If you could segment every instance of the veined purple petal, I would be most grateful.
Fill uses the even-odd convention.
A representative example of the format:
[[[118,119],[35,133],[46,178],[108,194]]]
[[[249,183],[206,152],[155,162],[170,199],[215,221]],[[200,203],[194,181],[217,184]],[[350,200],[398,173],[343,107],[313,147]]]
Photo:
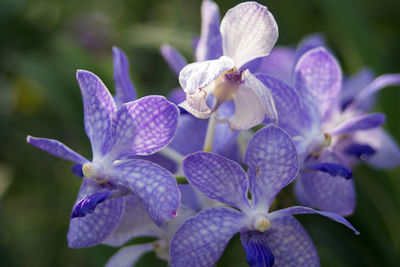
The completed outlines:
[[[109,199],[98,205],[94,211],[94,212],[84,217],[71,218],[67,238],[69,247],[74,248],[82,248],[94,246],[100,243],[117,228],[122,218],[125,207],[125,198],[119,197],[121,198]],[[106,190],[96,183],[84,177],[78,196],[77,201],[78,201],[86,197]]]
[[[348,155],[354,156],[359,159],[362,160],[366,160],[370,157],[376,152],[372,147],[368,145],[355,143],[351,143],[350,145],[346,146],[346,147],[343,152]]]
[[[293,72],[295,60],[294,61],[295,53],[294,49],[285,47],[274,47],[270,54],[266,58],[265,56],[257,69],[253,69],[249,68],[252,73],[260,73],[268,75],[276,78],[288,84],[292,83]]]
[[[297,46],[296,51],[296,55],[294,59],[294,63],[298,61],[300,57],[308,51],[317,47],[325,47],[326,49],[326,41],[325,37],[321,34],[317,33],[313,33],[302,38],[298,45]]]
[[[80,217],[84,217],[94,212],[95,209],[98,204],[102,203],[112,195],[112,191],[108,191],[104,192],[98,192],[92,195],[83,198],[76,203],[71,214],[71,219],[73,218]]]
[[[146,210],[141,200],[136,196],[131,194],[125,197],[126,203],[124,214],[122,219],[118,226],[102,243],[113,246],[121,246],[132,238],[142,236],[152,236],[159,237],[159,228],[156,226],[148,215]]]
[[[208,197],[223,203],[242,209],[250,208],[247,198],[248,184],[246,173],[240,165],[234,162],[216,154],[204,152],[197,152],[186,157],[183,163],[183,167],[185,175],[190,184],[199,190]]]
[[[169,45],[163,45],[160,50],[162,56],[174,73],[178,76],[179,76],[180,71],[187,65],[187,61],[186,60],[176,49]]]
[[[83,157],[57,140],[44,138],[36,138],[31,136],[27,136],[27,142],[32,145],[57,157],[65,159],[82,165],[87,162],[89,161]]]
[[[241,233],[240,237],[243,248],[246,253],[246,260],[250,267],[272,267],[274,264],[275,258],[268,244],[268,240],[264,234],[257,231],[250,232],[245,232]]]
[[[219,58],[222,54],[222,40],[221,35],[219,30],[220,26],[219,8],[213,1],[205,0],[202,2],[201,11],[202,20],[201,27],[201,35],[199,39],[195,49],[195,53],[196,61],[201,61],[215,59]]]
[[[121,106],[122,104],[136,99],[136,90],[134,85],[131,80],[129,70],[129,61],[127,57],[124,52],[120,49],[114,46],[113,49],[113,56],[114,76],[113,76],[115,83],[115,89],[116,93],[115,100],[117,107]]]
[[[400,165],[400,149],[398,145],[394,139],[387,133],[383,129],[378,127],[370,130],[356,132],[353,138],[356,143],[366,144],[375,150],[375,154],[371,155],[366,159],[367,163],[374,167],[384,169],[393,168]]]
[[[299,206],[294,206],[292,207],[291,207],[275,211],[271,213],[270,214],[271,217],[278,216],[284,216],[300,214],[318,214],[326,217],[334,221],[342,224],[354,231],[354,233],[358,235],[359,233],[345,218],[337,214],[332,212],[318,211],[311,208]]]
[[[318,163],[305,164],[304,167],[305,169],[309,169],[313,170],[320,171],[330,174],[332,176],[340,176],[346,179],[348,179],[352,178],[352,170],[343,165],[334,163],[316,162]]]
[[[275,266],[283,266],[294,267],[299,266],[316,267],[320,266],[318,254],[314,245],[308,234],[299,222],[293,216],[282,216],[271,219],[271,229],[265,233],[271,250],[275,258]]]
[[[260,81],[248,71],[246,71],[242,74],[243,80],[243,84],[239,86],[239,88],[235,95],[233,100],[235,105],[235,112],[233,116],[226,120],[221,120],[227,122],[232,130],[239,130],[248,129],[262,123],[265,118],[275,121],[279,120],[272,95],[268,88]]]
[[[378,77],[374,80],[357,95],[354,100],[354,105],[356,106],[360,104],[367,98],[374,94],[380,90],[388,86],[399,86],[400,84],[400,74],[385,74]]]
[[[300,204],[323,210],[337,213],[345,216],[353,213],[355,206],[356,199],[353,179],[333,179],[330,174],[323,172],[301,172],[299,176],[297,177],[295,185],[295,194],[300,203]],[[340,163],[333,155],[326,153],[320,157],[319,161],[323,162]]]
[[[109,259],[105,266],[108,267],[129,267],[134,266],[137,261],[147,252],[151,251],[153,248],[152,242],[148,244],[133,245],[131,246],[125,247],[121,249]]]
[[[179,81],[181,86],[186,93],[191,94],[196,93],[198,89],[203,89],[220,76],[224,72],[233,69],[235,63],[229,57],[223,56],[218,59],[205,61],[201,62],[195,62],[185,66],[181,71],[179,75]]]
[[[329,130],[329,134],[333,135],[342,134],[347,134],[352,133],[359,130],[366,130],[380,126],[384,121],[385,119],[385,115],[381,113],[374,113],[372,114],[365,114],[355,117],[351,118],[348,120],[344,122],[335,128],[331,130]]]
[[[179,116],[178,110],[176,106],[168,101],[163,96],[147,96],[132,102],[127,103],[121,106],[113,119],[112,131],[112,143],[113,147],[110,150],[109,156],[115,159],[132,154],[141,155],[146,155],[154,153],[162,149],[170,143],[175,134]]]
[[[340,66],[334,57],[324,47],[320,47],[307,51],[298,61],[294,71],[294,86],[301,92],[302,96],[307,98],[307,95],[311,95],[315,100],[318,103],[321,114],[324,115],[331,110],[341,89],[342,81],[342,74]]]
[[[355,74],[344,80],[341,92],[341,106],[342,110],[346,109],[353,101],[356,96],[369,84],[374,80],[374,73],[371,69],[367,68],[363,68]],[[362,105],[363,107],[367,108],[362,110],[368,110],[372,105],[372,99],[364,99]]]
[[[234,60],[236,66],[239,68],[246,63],[256,58],[266,56],[270,53],[278,37],[278,27],[273,16],[266,7],[254,2],[246,2],[238,5],[228,11],[222,20],[220,30],[222,37],[223,54],[230,57]]]
[[[110,139],[111,120],[116,111],[116,106],[112,97],[108,90],[100,79],[94,74],[90,72],[82,70],[77,70],[77,79],[81,89],[84,107],[85,130],[91,142],[92,150],[94,158],[104,156],[107,152],[107,145]]]
[[[188,219],[178,230],[175,234],[171,242],[170,252],[171,260],[171,265],[176,267],[197,266],[211,266],[216,263],[222,254],[227,244],[234,234],[238,232],[243,223],[244,216],[239,212],[231,208],[225,207],[216,207],[200,212],[194,217]]]
[[[278,192],[295,178],[298,172],[299,164],[296,150],[292,141],[288,134],[276,126],[272,125],[263,128],[254,134],[247,147],[243,160],[248,167],[248,171],[250,184],[250,190],[253,195],[254,206],[260,205],[268,207]]]
[[[148,161],[136,159],[130,159],[115,164],[110,176],[114,177],[121,183],[125,185],[135,194],[140,198],[153,221],[159,226],[164,222],[175,217],[179,206],[181,195],[178,189],[176,180],[168,171],[153,163]]]

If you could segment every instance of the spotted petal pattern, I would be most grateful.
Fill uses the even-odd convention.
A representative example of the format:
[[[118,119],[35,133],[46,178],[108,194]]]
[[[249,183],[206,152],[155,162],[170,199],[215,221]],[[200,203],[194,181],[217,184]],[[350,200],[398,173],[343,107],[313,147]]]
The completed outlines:
[[[341,88],[342,82],[342,74],[340,66],[334,57],[326,49],[319,47],[308,51],[300,58],[295,68],[294,75],[294,87],[296,88],[305,96],[309,95],[318,103],[321,114],[324,115],[332,106]]]
[[[115,100],[117,107],[121,106],[122,104],[136,99],[136,91],[135,87],[130,78],[129,69],[129,62],[127,57],[123,51],[117,47],[113,47],[113,56],[114,76],[113,76],[115,83],[115,89],[116,93]]]
[[[77,70],[77,79],[81,89],[84,107],[84,112],[85,130],[91,142],[92,150],[94,158],[104,156],[107,152],[107,147],[110,137],[111,121],[112,117],[116,111],[116,106],[112,97],[108,90],[100,79],[94,74],[90,72],[82,70]]]
[[[222,254],[227,244],[234,234],[238,232],[243,222],[244,217],[241,213],[231,208],[225,207],[217,207],[200,212],[196,216],[189,219],[181,226],[175,234],[171,242],[170,253],[172,266],[178,267],[195,266],[193,267],[205,266],[213,266],[218,260]]]
[[[140,198],[153,221],[159,226],[164,222],[175,217],[176,216],[181,196],[175,178],[166,170],[151,162],[143,160],[133,159],[119,162],[120,163],[115,164],[109,175],[128,187],[132,192]]]
[[[245,152],[243,162],[249,167],[248,169],[250,184],[250,190],[253,194],[254,206],[261,205],[266,208],[268,208],[273,199],[280,190],[291,182],[297,175],[299,166],[296,149],[288,134],[276,126],[270,125],[256,132],[250,141]]]
[[[71,219],[70,222],[69,229],[67,237],[68,241],[68,245],[72,248],[82,248],[94,246],[100,243],[116,229],[122,218],[125,206],[125,198],[116,198],[114,199],[109,199],[97,206],[93,213],[88,215],[85,217],[79,217]],[[81,200],[83,198],[103,190],[100,185],[84,177],[78,196],[77,201]]]
[[[220,29],[222,37],[223,54],[230,57],[234,60],[236,66],[239,68],[246,63],[256,58],[266,56],[270,53],[278,37],[278,27],[273,16],[266,7],[254,2],[246,2],[238,5],[228,11],[222,20]]]
[[[27,137],[27,142],[32,145],[57,157],[65,159],[82,165],[83,164],[89,161],[83,157],[57,140],[44,138],[37,138],[30,136]]]
[[[186,157],[183,163],[183,167],[185,175],[190,184],[199,190],[208,197],[223,203],[239,208],[243,207],[248,209],[250,206],[247,200],[248,181],[246,173],[240,165],[234,162],[216,154],[204,152],[197,152]]]
[[[134,245],[126,247],[125,247],[121,249],[109,259],[105,266],[108,267],[129,267],[134,266],[137,261],[147,252],[151,251],[153,249],[153,245],[151,243],[149,244]]]

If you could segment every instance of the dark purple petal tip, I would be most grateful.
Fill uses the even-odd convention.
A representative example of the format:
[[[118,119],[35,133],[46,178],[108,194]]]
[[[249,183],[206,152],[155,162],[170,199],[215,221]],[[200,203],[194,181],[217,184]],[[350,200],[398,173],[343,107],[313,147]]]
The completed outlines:
[[[353,143],[345,148],[344,151],[346,154],[354,156],[362,160],[366,160],[376,152],[371,146],[362,144]]]
[[[73,218],[80,217],[84,217],[89,214],[94,212],[95,209],[97,205],[103,202],[109,197],[113,194],[109,191],[105,192],[99,192],[84,198],[79,201],[78,202],[75,206],[71,214],[71,219]]]
[[[80,177],[78,178],[83,178],[84,176],[82,169],[82,164],[74,164],[71,169],[75,176]]]
[[[270,267],[274,265],[275,258],[268,244],[267,238],[265,237],[263,233],[256,231],[248,232],[241,233],[240,238],[244,249],[246,253],[246,260],[250,267]]]
[[[332,176],[340,176],[346,179],[348,179],[352,178],[352,170],[340,164],[330,163],[315,163],[311,164],[306,164],[304,168],[308,169],[325,172],[330,174]]]

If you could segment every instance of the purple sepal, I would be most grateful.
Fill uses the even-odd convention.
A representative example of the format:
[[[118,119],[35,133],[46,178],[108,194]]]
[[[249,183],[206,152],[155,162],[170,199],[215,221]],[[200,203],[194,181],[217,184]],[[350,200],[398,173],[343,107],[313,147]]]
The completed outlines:
[[[272,267],[275,261],[275,258],[268,244],[268,241],[264,234],[257,231],[253,231],[249,232],[245,232],[241,233],[240,237],[243,248],[246,253],[246,260],[250,267]]]
[[[381,113],[375,113],[373,114],[369,114],[361,115],[357,117],[354,117],[344,122],[335,128],[329,131],[329,134],[333,135],[340,134],[347,134],[352,133],[359,130],[366,130],[380,126],[385,120],[385,115]]]
[[[240,212],[228,207],[215,207],[198,213],[197,215],[188,219],[178,230],[175,234],[171,242],[170,249],[171,265],[176,267],[199,266],[213,266],[219,259],[232,236],[238,232],[243,224],[244,215]]]
[[[326,217],[334,221],[344,225],[348,227],[350,229],[357,235],[359,235],[359,233],[345,218],[338,214],[332,212],[320,211],[312,209],[313,208],[298,206],[295,206],[291,207],[275,211],[270,214],[271,217],[278,216],[284,216],[302,214],[318,214]]]
[[[300,57],[308,51],[317,47],[322,47],[326,48],[326,41],[325,37],[321,34],[317,33],[313,33],[302,38],[298,45],[297,46],[296,51],[296,55],[294,61],[294,63],[298,61]]]
[[[153,245],[154,244],[151,243],[147,244],[143,244],[128,246],[121,249],[109,259],[105,266],[106,267],[129,267],[134,266],[137,261],[147,252],[151,251],[153,249]]]
[[[186,100],[186,95],[182,88],[177,88],[175,89],[169,93],[168,97],[167,97],[169,101],[177,105],[178,105],[184,101]]]
[[[60,142],[56,140],[44,138],[36,138],[31,136],[27,136],[27,142],[32,145],[57,157],[65,159],[82,165],[87,162],[89,161],[77,153]]]
[[[250,186],[250,190],[253,195],[254,206],[260,204],[268,207],[276,195],[281,189],[289,184],[296,177],[299,168],[299,164],[296,150],[290,136],[277,126],[273,125],[269,125],[256,132],[248,144],[242,161],[248,166],[248,171]]]
[[[343,150],[345,154],[350,155],[362,160],[366,160],[376,152],[371,146],[364,144],[362,144],[352,143]]]
[[[71,169],[74,175],[80,178],[83,178],[84,176],[82,169],[82,164],[74,164]]]
[[[127,57],[123,51],[117,47],[114,46],[112,49],[113,54],[113,58],[114,76],[113,76],[115,83],[115,92],[116,90],[115,100],[117,107],[121,106],[122,104],[136,99],[136,91],[135,87],[130,78],[129,67],[129,62]]]
[[[328,173],[332,176],[340,176],[346,179],[349,179],[353,177],[351,169],[350,169],[343,165],[334,163],[330,163],[316,162],[318,163],[305,164],[304,168],[306,169],[310,169],[318,171],[320,171]]]
[[[70,218],[83,217],[87,216],[89,214],[93,213],[97,205],[103,202],[109,197],[113,194],[109,191],[107,192],[99,192],[84,198],[79,201],[78,202],[75,206],[71,214]]]
[[[174,73],[178,76],[183,67],[188,64],[186,60],[176,49],[171,46],[167,45],[163,45],[160,50],[162,56]]]

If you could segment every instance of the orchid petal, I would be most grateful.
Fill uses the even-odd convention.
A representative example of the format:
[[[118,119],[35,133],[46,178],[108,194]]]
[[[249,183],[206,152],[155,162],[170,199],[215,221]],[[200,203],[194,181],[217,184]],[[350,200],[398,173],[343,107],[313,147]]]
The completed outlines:
[[[115,100],[117,107],[121,106],[122,104],[136,99],[136,90],[134,85],[131,80],[129,70],[129,62],[127,57],[124,52],[120,49],[114,46],[113,49],[113,59],[114,73],[115,89],[116,93]]]
[[[196,61],[201,61],[219,58],[222,54],[222,40],[221,35],[219,30],[220,24],[219,8],[213,1],[205,0],[202,2],[201,9],[202,22],[201,25],[201,35],[199,39],[196,47],[195,52]]]
[[[169,45],[163,45],[160,50],[162,56],[169,66],[178,77],[180,72],[187,64],[187,62],[185,58],[173,47]]]
[[[315,267],[319,266],[319,257],[316,249],[310,237],[301,224],[292,216],[278,216],[271,219],[271,228],[265,233],[269,245],[275,258],[275,262],[274,266],[309,266]]]
[[[366,130],[380,126],[384,121],[385,119],[385,115],[381,113],[376,113],[372,114],[365,114],[355,117],[349,119],[333,129],[328,131],[330,135],[347,134],[352,133],[361,130]]]
[[[172,140],[175,134],[179,116],[178,110],[176,106],[168,101],[163,96],[147,96],[132,102],[127,103],[121,106],[113,119],[113,123],[111,132],[113,137],[111,145],[113,146],[108,156],[117,159],[131,154],[142,155],[148,155],[156,152],[167,146]]]
[[[175,217],[176,216],[181,196],[175,178],[168,171],[153,163],[148,161],[136,159],[131,159],[116,163],[109,175],[116,179],[131,190],[136,195],[140,198],[153,221],[159,226],[164,222]]]
[[[125,198],[116,198],[114,199],[109,199],[98,205],[94,211],[94,212],[84,217],[80,217],[72,218],[70,221],[69,229],[67,237],[69,247],[74,248],[81,248],[94,246],[100,243],[116,229],[120,222],[124,213],[125,205]],[[84,178],[78,195],[77,201],[96,193],[106,191],[101,186],[87,178]],[[74,206],[75,206],[79,203],[77,202]]]
[[[308,51],[298,61],[294,71],[294,85],[306,99],[310,96],[315,99],[316,103],[318,103],[321,114],[324,115],[332,108],[342,85],[342,74],[340,66],[335,58],[323,47],[319,47]]]
[[[57,140],[44,138],[36,138],[31,136],[27,136],[27,142],[32,145],[57,157],[65,159],[82,165],[89,161],[83,157]]]
[[[215,80],[223,73],[234,68],[234,62],[229,57],[223,56],[218,59],[205,61],[201,62],[195,62],[185,66],[181,71],[179,75],[179,81],[181,86],[186,93],[191,95],[196,93],[199,89],[203,89],[213,82]]]
[[[248,129],[262,123],[262,122],[266,117],[271,120],[277,121],[278,117],[273,98],[271,93],[267,87],[247,70],[242,74],[243,80],[243,84],[239,88],[235,95],[233,100],[235,105],[235,114],[227,120],[221,120],[227,122],[232,130],[239,130]]]
[[[77,70],[77,79],[80,86],[83,100],[84,110],[85,129],[91,143],[94,158],[104,156],[107,152],[107,146],[110,139],[111,120],[116,111],[116,105],[110,93],[103,83],[97,76],[90,72],[82,70]]]
[[[106,267],[129,267],[134,266],[137,261],[147,252],[151,251],[153,249],[153,245],[151,243],[149,244],[134,245],[126,247],[125,247],[121,249],[109,259],[105,266]]]
[[[295,206],[291,207],[275,211],[271,213],[270,214],[271,217],[278,216],[284,216],[300,214],[318,214],[326,217],[334,221],[344,225],[353,230],[356,235],[360,234],[359,233],[345,218],[337,214],[332,212],[320,211],[315,210],[311,208],[299,206]]]
[[[268,207],[276,195],[281,189],[289,184],[297,175],[299,166],[296,149],[288,134],[276,126],[271,125],[263,128],[254,134],[247,147],[243,160],[248,167],[250,186],[250,190],[253,195],[254,205],[266,205]]]
[[[269,246],[268,241],[266,237],[263,233],[256,231],[250,232],[242,232],[240,236],[241,241],[243,248],[246,253],[246,260],[249,266],[254,267],[272,267],[274,264],[275,258]]]
[[[305,164],[304,167],[305,169],[309,169],[313,170],[320,171],[327,173],[334,177],[336,176],[340,176],[346,179],[348,179],[352,178],[352,171],[348,168],[343,165],[334,163],[326,163],[316,162],[318,163]]]
[[[398,145],[394,139],[386,132],[381,128],[377,128],[369,130],[356,132],[353,138],[356,143],[366,144],[376,151],[368,157],[367,156],[366,162],[372,166],[376,168],[380,168],[385,169],[393,168],[400,165],[400,149]]]
[[[205,152],[197,152],[186,157],[183,163],[183,167],[185,175],[190,184],[199,190],[208,197],[223,203],[239,208],[250,208],[247,198],[248,185],[248,181],[246,173],[240,165],[219,155]]]
[[[364,88],[374,80],[374,73],[371,69],[367,68],[363,68],[355,74],[344,80],[343,85],[341,92],[341,106],[342,110],[346,109],[348,105],[352,103],[354,99]],[[362,105],[364,110],[368,110],[368,107],[372,107],[372,99],[368,100],[369,99],[364,99]]]
[[[298,61],[300,57],[308,51],[317,47],[325,47],[326,49],[326,41],[325,37],[322,34],[316,33],[303,37],[297,46],[296,51],[296,55],[294,59],[294,63]]]
[[[121,246],[131,239],[135,237],[144,236],[152,236],[159,237],[159,228],[156,226],[148,215],[146,210],[141,200],[136,196],[131,194],[125,197],[126,203],[124,214],[121,221],[118,226],[102,243],[113,246]]]
[[[238,5],[228,11],[222,20],[220,30],[222,37],[223,54],[232,58],[238,68],[239,68],[246,63],[256,58],[266,56],[270,53],[278,37],[278,27],[273,16],[266,7],[254,2],[246,2]]]
[[[83,198],[76,203],[71,214],[71,219],[73,218],[80,217],[84,217],[94,212],[96,206],[108,199],[112,194],[112,193],[113,192],[110,191],[106,192],[98,192],[92,195]]]
[[[197,266],[211,266],[216,263],[222,254],[227,244],[234,234],[238,232],[243,223],[244,217],[241,213],[231,208],[225,207],[216,207],[200,212],[194,217],[188,219],[178,230],[175,234],[171,242],[170,251],[171,261],[171,265],[176,267]]]

